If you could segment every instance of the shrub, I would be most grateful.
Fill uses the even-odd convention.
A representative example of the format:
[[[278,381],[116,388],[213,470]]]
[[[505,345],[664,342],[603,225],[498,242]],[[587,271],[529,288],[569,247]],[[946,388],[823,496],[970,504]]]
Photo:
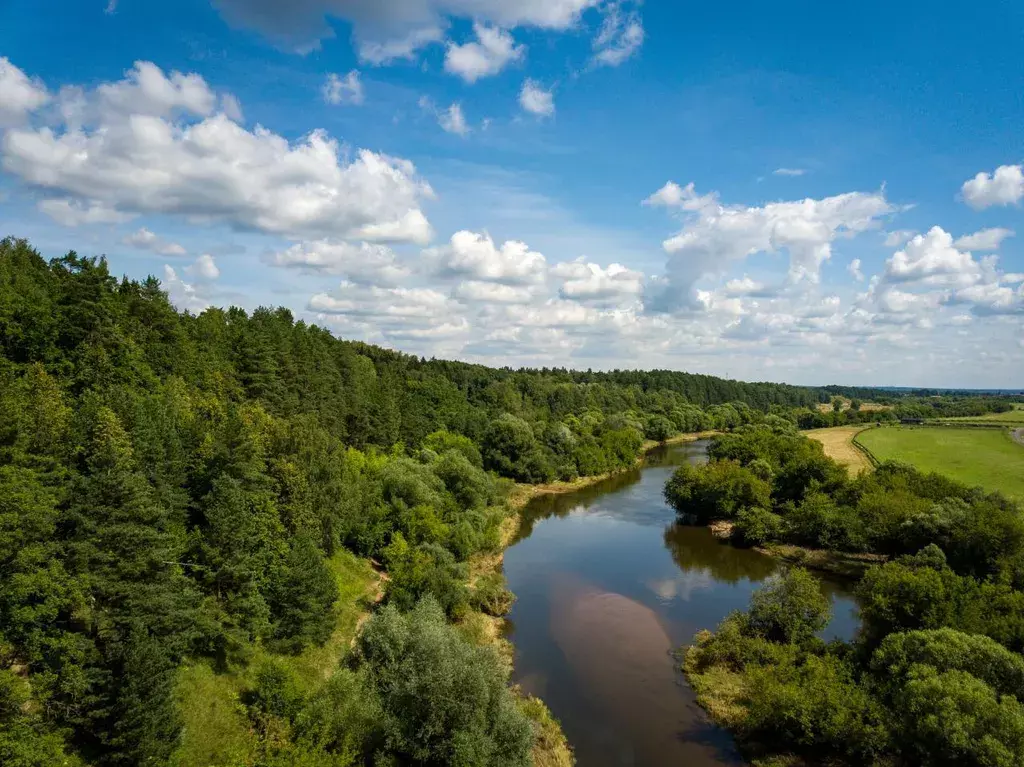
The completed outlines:
[[[491,648],[473,646],[453,627],[446,623],[444,613],[436,601],[430,598],[420,601],[410,613],[402,614],[389,604],[368,622],[358,641],[358,650],[380,702],[384,749],[403,763],[476,766],[528,767],[535,736],[530,723],[516,703],[500,659]]]
[[[737,516],[732,535],[732,540],[742,546],[759,546],[770,542],[782,540],[786,529],[786,523],[781,516],[761,508],[742,509]]]
[[[772,576],[752,597],[748,615],[749,632],[774,641],[789,642],[805,642],[825,628],[831,616],[831,607],[829,601],[822,592],[817,580],[804,568],[791,568],[780,575]]]

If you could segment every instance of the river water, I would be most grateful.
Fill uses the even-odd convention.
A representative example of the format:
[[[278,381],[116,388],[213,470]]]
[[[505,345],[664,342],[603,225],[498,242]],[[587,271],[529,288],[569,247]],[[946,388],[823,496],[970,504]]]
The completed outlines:
[[[541,696],[561,723],[581,767],[700,767],[742,764],[729,735],[706,720],[671,653],[702,629],[713,629],[729,612],[745,608],[753,591],[781,565],[754,551],[737,549],[716,540],[706,528],[680,526],[661,492],[675,465],[706,461],[706,442],[660,448],[649,455],[644,466],[571,494],[540,496],[525,507],[520,538],[504,555],[505,576],[517,600],[509,616],[509,637],[515,646],[515,680],[528,692]],[[856,606],[846,585],[826,580],[821,585],[832,601],[834,616],[823,636],[851,637],[857,628]]]

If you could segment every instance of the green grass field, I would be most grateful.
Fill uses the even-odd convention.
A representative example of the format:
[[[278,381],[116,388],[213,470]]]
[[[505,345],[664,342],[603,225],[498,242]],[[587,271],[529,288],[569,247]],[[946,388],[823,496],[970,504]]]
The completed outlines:
[[[1018,500],[1024,500],[1024,447],[1013,442],[1007,430],[929,427],[908,428],[902,427],[887,427],[867,430],[856,439],[880,461],[897,460],[909,463],[924,471],[935,471],[970,485],[998,491]]]

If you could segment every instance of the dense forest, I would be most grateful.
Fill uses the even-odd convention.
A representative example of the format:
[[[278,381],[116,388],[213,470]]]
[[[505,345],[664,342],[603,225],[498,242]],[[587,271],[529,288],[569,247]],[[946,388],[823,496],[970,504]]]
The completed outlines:
[[[181,678],[186,666],[238,680],[236,695],[246,730],[256,733],[260,749],[238,763],[267,765],[420,764],[527,764],[544,713],[508,688],[506,664],[458,625],[470,612],[499,612],[509,603],[500,576],[472,579],[470,562],[499,549],[510,481],[537,482],[593,475],[633,465],[644,440],[761,422],[767,412],[807,408],[823,398],[816,390],[773,384],[748,384],[668,371],[607,373],[503,369],[422,359],[336,338],[282,310],[210,309],[197,316],[175,311],[157,280],[116,279],[104,261],[70,254],[47,262],[24,241],[0,242],[0,763],[7,765],[184,765]],[[325,680],[299,680],[286,659],[329,644],[341,607],[337,573],[350,563],[370,560],[386,570],[383,604],[351,648],[326,649],[340,656]]]
[[[875,470],[852,479],[813,442],[780,422],[733,431],[714,440],[707,466],[680,468],[665,486],[666,499],[685,517],[697,522],[730,522],[733,543],[746,546],[778,543],[872,556],[875,562],[857,585],[862,627],[855,641],[825,643],[816,637],[828,620],[829,605],[812,576],[794,568],[755,595],[747,612],[730,615],[713,634],[705,632],[686,656],[686,670],[704,703],[718,720],[731,727],[761,764],[979,765],[1009,767],[1024,765],[1024,515],[1005,497],[895,463],[884,463]]]

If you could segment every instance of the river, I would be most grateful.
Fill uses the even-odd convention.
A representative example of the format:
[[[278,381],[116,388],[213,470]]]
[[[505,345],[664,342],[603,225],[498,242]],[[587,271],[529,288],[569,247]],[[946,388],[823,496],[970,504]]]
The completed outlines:
[[[713,629],[729,612],[745,608],[757,585],[781,566],[770,557],[717,542],[708,529],[676,525],[674,511],[663,501],[662,490],[675,465],[706,461],[706,442],[657,448],[641,467],[571,494],[539,496],[524,509],[520,538],[505,552],[505,576],[517,599],[509,616],[508,635],[515,647],[515,680],[528,692],[541,696],[561,723],[581,767],[701,767],[742,764],[729,734],[709,723],[683,678],[672,652],[704,628]],[[823,580],[821,585],[832,601],[834,616],[823,636],[851,637],[857,628],[856,604],[842,582]]]

